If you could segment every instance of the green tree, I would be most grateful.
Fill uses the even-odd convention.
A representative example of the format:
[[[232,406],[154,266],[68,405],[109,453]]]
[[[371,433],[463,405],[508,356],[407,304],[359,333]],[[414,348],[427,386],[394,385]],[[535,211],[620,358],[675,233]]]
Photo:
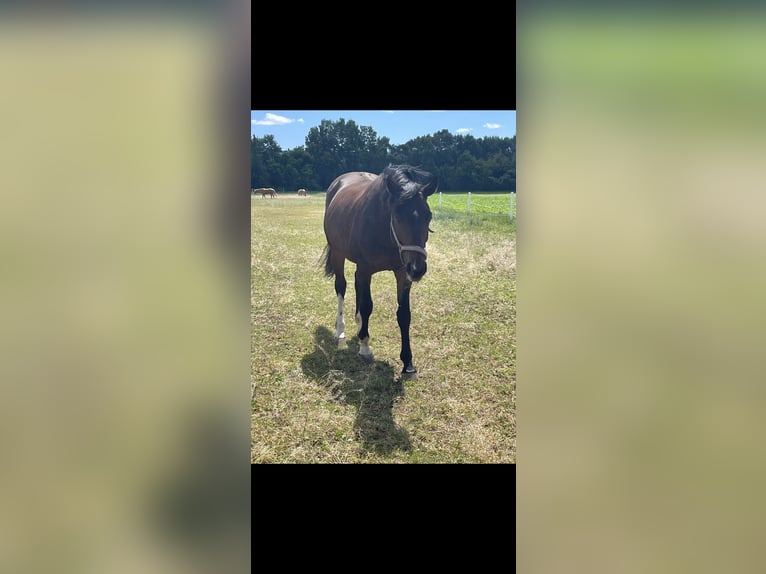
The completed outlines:
[[[416,165],[439,176],[441,191],[468,190],[504,191],[516,189],[516,137],[509,138],[489,137],[479,138],[469,135],[454,135],[445,129],[430,135],[420,136],[397,146],[391,144],[388,137],[379,137],[371,127],[358,125],[342,118],[337,121],[322,120],[320,125],[310,129],[303,146],[283,152],[273,135],[251,138],[251,187],[266,186],[289,190],[305,187],[312,190],[326,189],[334,178],[344,172],[357,170],[378,173],[391,163]]]
[[[391,146],[388,138],[378,138],[376,133],[370,126],[359,126],[352,120],[347,121],[342,117],[338,121],[322,120],[319,126],[311,128],[306,138],[306,150],[314,160],[316,180],[321,187],[326,187],[340,174],[350,171],[378,171],[387,165]]]

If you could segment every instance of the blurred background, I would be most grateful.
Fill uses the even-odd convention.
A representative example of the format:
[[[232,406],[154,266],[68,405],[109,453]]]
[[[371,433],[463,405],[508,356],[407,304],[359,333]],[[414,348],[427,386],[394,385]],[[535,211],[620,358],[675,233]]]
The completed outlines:
[[[766,148],[766,19],[757,9],[670,9],[602,5],[587,7],[537,5],[517,9],[518,205],[518,376],[517,567],[519,572],[748,572],[762,569],[765,508],[764,410],[766,403],[766,229],[764,224]]]
[[[241,572],[250,570],[249,382],[249,249],[248,188],[249,168],[250,2],[165,3],[160,10],[152,3],[94,3],[40,4],[21,10],[3,9],[0,25],[0,156],[0,247],[3,251],[0,379],[4,385],[0,405],[0,572]]]

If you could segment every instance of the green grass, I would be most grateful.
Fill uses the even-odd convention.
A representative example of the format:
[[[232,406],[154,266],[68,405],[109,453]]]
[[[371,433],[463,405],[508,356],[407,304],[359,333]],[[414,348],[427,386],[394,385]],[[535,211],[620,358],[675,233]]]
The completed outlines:
[[[470,214],[468,210],[468,192],[451,192],[441,194],[441,207],[438,193],[429,197],[429,205],[437,222],[449,222],[452,226],[466,230],[475,229],[485,233],[515,234],[516,226],[516,201],[514,196],[514,219],[510,218],[510,193],[471,193],[471,205]]]
[[[470,216],[447,210],[435,210],[429,244],[429,271],[421,282],[413,285],[411,297],[412,322],[411,334],[414,363],[419,371],[417,380],[401,380],[400,339],[396,316],[396,288],[392,272],[373,275],[372,290],[374,310],[369,323],[374,363],[364,364],[357,358],[358,342],[354,320],[353,264],[347,262],[346,326],[347,342],[338,347],[332,341],[337,303],[332,280],[324,277],[319,261],[325,242],[322,226],[324,193],[302,198],[252,199],[251,287],[252,463],[515,463],[515,224],[493,222],[496,217],[478,213]]]
[[[510,192],[493,193],[471,192],[471,213],[481,213],[504,216],[510,220]],[[441,209],[456,211],[463,213],[467,213],[468,201],[468,192],[450,192],[441,194]],[[429,204],[432,210],[439,210],[439,192],[429,197]]]

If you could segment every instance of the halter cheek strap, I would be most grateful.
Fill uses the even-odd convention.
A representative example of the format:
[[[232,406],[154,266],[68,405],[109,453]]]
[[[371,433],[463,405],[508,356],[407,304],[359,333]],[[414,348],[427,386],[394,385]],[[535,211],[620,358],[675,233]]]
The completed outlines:
[[[397,236],[393,223],[393,214],[390,220],[390,226],[393,237],[399,250],[400,256],[403,251],[413,251],[422,254],[425,260],[427,257],[427,252],[422,248],[418,246],[414,245],[402,245]]]

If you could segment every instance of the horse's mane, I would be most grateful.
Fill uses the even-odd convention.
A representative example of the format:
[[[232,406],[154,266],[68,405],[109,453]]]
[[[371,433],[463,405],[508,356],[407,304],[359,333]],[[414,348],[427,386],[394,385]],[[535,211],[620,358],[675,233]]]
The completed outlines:
[[[390,164],[382,173],[383,177],[401,190],[399,197],[400,202],[407,201],[416,195],[426,185],[434,181],[435,177],[431,173],[416,167],[404,164],[400,165],[394,165]]]

